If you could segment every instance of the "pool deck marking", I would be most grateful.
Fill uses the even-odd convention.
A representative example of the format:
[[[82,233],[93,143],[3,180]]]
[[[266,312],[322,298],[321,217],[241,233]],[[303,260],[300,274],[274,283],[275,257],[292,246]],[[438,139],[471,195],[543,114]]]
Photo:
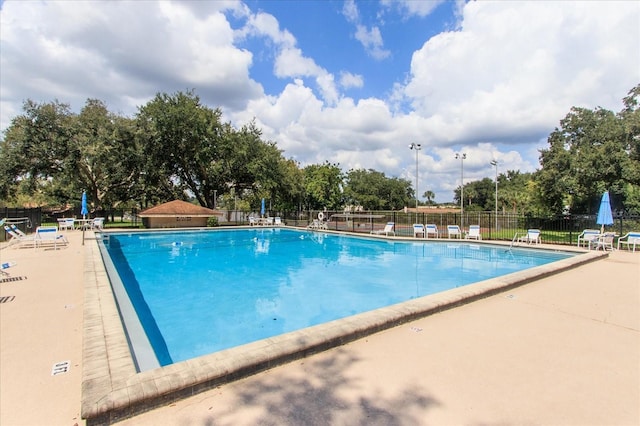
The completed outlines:
[[[556,273],[608,256],[605,252],[586,252],[568,247],[535,247],[559,251],[577,251],[581,255],[496,278],[357,315],[177,363],[165,367],[137,373],[110,284],[102,260],[97,243],[89,241],[85,246],[84,279],[85,298],[84,305],[82,406],[82,417],[87,419],[87,424],[106,424],[142,413],[174,401],[256,373],[360,338],[397,325],[501,292]],[[392,240],[438,242],[433,240],[396,237]],[[478,244],[492,243],[483,241]]]

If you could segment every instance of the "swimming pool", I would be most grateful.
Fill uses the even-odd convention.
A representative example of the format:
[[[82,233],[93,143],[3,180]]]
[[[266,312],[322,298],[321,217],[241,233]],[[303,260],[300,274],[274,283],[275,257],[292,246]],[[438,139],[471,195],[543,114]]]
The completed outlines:
[[[403,241],[286,229],[254,228],[250,229],[176,232],[111,233],[104,244],[103,256],[108,257],[115,270],[124,290],[119,292],[114,288],[139,371],[143,371],[332,321],[571,257],[571,253],[520,248],[508,250],[504,247],[463,241]]]

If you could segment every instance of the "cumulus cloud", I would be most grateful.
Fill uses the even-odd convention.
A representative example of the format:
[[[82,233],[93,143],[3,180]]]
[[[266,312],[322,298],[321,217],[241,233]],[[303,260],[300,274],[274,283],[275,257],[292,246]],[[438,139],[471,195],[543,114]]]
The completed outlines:
[[[104,99],[112,110],[130,115],[157,93],[194,90],[208,106],[222,108],[225,117],[238,127],[254,119],[267,139],[276,142],[286,157],[293,157],[303,165],[336,161],[344,168],[371,168],[415,182],[415,153],[407,148],[412,141],[424,145],[419,154],[419,191],[433,190],[439,202],[450,200],[460,181],[460,161],[455,159],[455,152],[465,152],[464,171],[465,182],[495,174],[490,161],[498,158],[501,172],[508,170],[534,171],[538,166],[537,149],[544,146],[546,137],[573,106],[602,107],[618,111],[626,92],[640,82],[640,38],[635,36],[640,15],[638,2],[457,2],[456,28],[425,39],[395,80],[376,92],[365,69],[353,60],[335,64],[309,53],[274,15],[250,9],[246,4],[234,1],[159,2],[4,2],[0,11],[1,128],[6,128],[27,97],[44,103],[58,98],[79,111],[87,98]],[[356,2],[347,0],[340,11],[348,23],[345,38],[358,39],[371,58],[369,66],[385,56],[384,26],[364,24]],[[382,3],[380,11],[388,18],[392,10],[403,10],[403,19],[420,19],[451,3],[404,1]],[[254,72],[256,53],[267,55],[271,75],[283,84],[267,95]]]
[[[384,42],[380,30],[376,25],[369,28],[362,24],[359,12],[355,0],[346,0],[343,7],[343,14],[348,22],[355,24],[356,30],[354,34],[355,39],[361,43],[368,55],[369,55],[377,60],[381,60],[390,56],[391,52],[384,48]]]
[[[461,31],[442,33],[430,39],[413,55],[410,80],[404,93],[418,114],[429,118],[429,130],[444,144],[476,142],[488,139],[527,143],[551,130],[572,106],[595,107],[594,100],[606,107],[619,105],[622,95],[638,82],[638,38],[629,36],[638,23],[638,5],[630,2],[555,2],[542,5],[536,2],[472,2],[465,6]],[[618,79],[616,69],[635,70]]]
[[[396,7],[404,11],[409,16],[414,16],[425,17],[431,13],[441,4],[445,2],[445,0],[416,1],[414,0],[382,0],[380,3],[389,8]]]
[[[363,87],[364,83],[363,78],[361,75],[352,74],[352,73],[344,71],[340,73],[340,84],[343,88],[347,89],[352,88],[359,88]]]

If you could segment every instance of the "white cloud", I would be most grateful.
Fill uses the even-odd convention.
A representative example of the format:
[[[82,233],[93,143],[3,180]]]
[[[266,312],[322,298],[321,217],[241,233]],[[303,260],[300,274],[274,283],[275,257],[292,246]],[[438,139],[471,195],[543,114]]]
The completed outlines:
[[[530,142],[533,135],[549,132],[572,106],[594,107],[594,100],[604,107],[619,107],[621,96],[638,82],[639,52],[638,37],[628,36],[637,31],[638,5],[632,2],[557,2],[541,4],[537,2],[473,2],[466,5],[461,31],[442,33],[429,40],[413,56],[410,81],[406,87],[405,94],[419,114],[429,118],[429,129],[441,143],[450,144],[481,141],[500,133],[516,142]],[[620,69],[629,70],[622,79],[618,77]]]
[[[340,73],[340,84],[343,88],[347,89],[352,88],[361,88],[364,84],[363,77],[360,75],[353,74],[349,72],[344,72],[344,71]]]
[[[384,59],[390,56],[390,51],[383,48],[384,44],[381,33],[378,27],[372,27],[369,31],[364,25],[357,25],[356,28],[355,38],[362,44],[369,55],[378,60]]]
[[[396,7],[406,11],[407,15],[411,16],[416,15],[414,16],[424,17],[428,15],[440,5],[446,1],[444,0],[432,0],[426,1],[404,0],[381,0],[381,4],[389,8]]]
[[[374,26],[369,29],[361,23],[360,15],[356,4],[354,0],[346,0],[342,11],[347,21],[355,25],[356,29],[354,36],[362,45],[369,56],[370,56],[377,60],[381,60],[390,56],[391,52],[384,48],[384,42],[380,31],[378,27]]]
[[[415,152],[408,149],[410,141],[424,145],[419,154],[419,190],[435,190],[437,202],[450,200],[459,182],[460,162],[453,157],[456,151],[467,152],[464,168],[465,181],[494,175],[491,158],[500,160],[500,170],[535,171],[539,148],[546,146],[546,137],[573,106],[602,107],[618,111],[626,92],[640,82],[640,40],[637,36],[640,6],[637,2],[457,2],[461,13],[458,31],[444,32],[424,42],[405,69],[409,78],[389,82],[389,96],[369,93],[370,75],[351,64],[330,65],[306,52],[273,15],[249,10],[247,5],[237,2],[4,2],[0,11],[1,128],[6,128],[26,98],[47,102],[57,98],[78,110],[88,97],[105,100],[112,110],[130,115],[157,93],[194,89],[207,105],[219,108],[237,126],[255,119],[265,138],[277,142],[286,157],[294,157],[303,165],[332,161],[348,168],[372,168],[390,175],[415,180]],[[283,81],[283,89],[268,97],[252,75],[255,52],[240,43],[258,40],[273,62],[273,74]],[[341,11],[355,34],[360,25],[360,41],[370,53],[383,58],[386,48],[378,26],[364,26],[356,2],[348,0]],[[382,6],[402,9],[407,16],[428,16],[439,6],[437,2],[406,1]],[[347,93],[366,93],[366,98],[348,97],[340,90],[361,89]],[[339,76],[327,70],[341,69]]]

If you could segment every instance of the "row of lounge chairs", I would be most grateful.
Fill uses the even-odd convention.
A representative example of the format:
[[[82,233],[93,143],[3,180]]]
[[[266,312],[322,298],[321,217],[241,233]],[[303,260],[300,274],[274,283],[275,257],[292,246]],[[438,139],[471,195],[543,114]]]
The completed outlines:
[[[436,224],[413,224],[413,234],[414,238],[440,238],[440,233]],[[383,229],[371,231],[371,234],[378,235],[395,236],[395,222],[388,222]],[[464,239],[471,239],[480,240],[482,239],[479,225],[470,225],[468,231],[464,235]],[[463,238],[463,233],[458,225],[447,225],[447,238]]]
[[[593,247],[597,250],[601,248],[604,250],[614,250],[614,240],[616,236],[614,232],[609,232],[601,233],[600,230],[594,229],[586,229],[578,236],[577,245],[579,247],[587,247],[590,251]],[[640,247],[640,232],[631,231],[619,238],[617,244],[618,251],[623,246],[627,245],[627,249],[635,251],[637,246]]]
[[[252,226],[281,226],[284,224],[281,219],[281,217],[275,217],[258,218],[251,216],[249,218],[249,225]]]
[[[27,235],[14,225],[4,225],[5,232],[10,235],[11,239],[8,245],[16,245],[19,247],[31,247],[35,248],[42,247],[52,247],[56,249],[60,246],[64,246],[68,245],[68,241],[64,235],[59,233],[57,226],[38,226],[34,235]]]
[[[90,229],[99,230],[103,229],[105,219],[102,217],[98,217],[93,219],[85,219],[63,218],[58,218],[58,230],[73,230],[77,228],[84,229]]]
[[[596,249],[613,250],[615,234],[610,232],[602,233],[598,230],[590,229],[586,229],[578,236],[578,247],[582,246]],[[413,224],[413,234],[415,238],[439,238],[440,234],[435,224]],[[619,238],[617,244],[617,250],[626,245],[628,249],[635,251],[637,246],[640,247],[640,232],[630,232]],[[541,244],[541,231],[538,229],[528,229],[526,234],[514,237],[514,242],[530,244]],[[468,230],[464,235],[464,239],[474,239],[481,240],[480,225],[470,225]],[[382,230],[377,230],[371,231],[371,234],[384,235],[395,235],[395,222],[388,222]],[[458,225],[447,225],[447,238],[462,238],[463,233]]]

